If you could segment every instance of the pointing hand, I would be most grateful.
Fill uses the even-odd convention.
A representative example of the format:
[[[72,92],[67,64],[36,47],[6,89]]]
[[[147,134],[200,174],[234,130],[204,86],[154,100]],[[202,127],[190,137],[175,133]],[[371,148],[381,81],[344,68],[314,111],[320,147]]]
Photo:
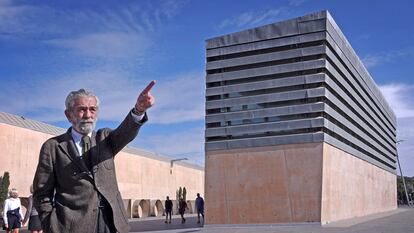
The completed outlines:
[[[152,96],[150,92],[153,86],[154,86],[156,82],[157,81],[153,80],[148,85],[140,94],[135,105],[135,108],[136,112],[141,113],[145,112],[148,109],[153,106],[155,102],[155,98]]]

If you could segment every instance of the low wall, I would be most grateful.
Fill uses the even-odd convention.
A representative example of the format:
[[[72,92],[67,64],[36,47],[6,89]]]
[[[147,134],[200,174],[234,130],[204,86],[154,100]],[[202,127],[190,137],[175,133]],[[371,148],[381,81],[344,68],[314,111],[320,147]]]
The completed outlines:
[[[204,171],[200,168],[180,162],[175,162],[172,167],[168,157],[154,156],[150,155],[154,153],[143,151],[141,155],[137,148],[138,154],[130,153],[126,151],[122,151],[116,156],[115,161],[118,185],[123,198],[125,207],[130,216],[134,215],[141,216],[162,215],[163,211],[160,204],[161,200],[165,200],[166,196],[175,198],[177,190],[181,187],[185,187],[187,191],[187,199],[195,199],[197,192],[204,196]],[[29,188],[33,181],[35,171],[37,166],[40,148],[45,141],[54,136],[49,134],[8,124],[0,123],[0,146],[2,150],[0,154],[0,177],[6,170],[10,175],[10,188],[18,188],[20,197],[24,198],[30,195]],[[144,199],[148,201],[148,205],[141,203],[141,211],[136,206],[135,200],[142,200]],[[155,204],[158,208],[154,209]],[[154,200],[154,205],[151,204]]]

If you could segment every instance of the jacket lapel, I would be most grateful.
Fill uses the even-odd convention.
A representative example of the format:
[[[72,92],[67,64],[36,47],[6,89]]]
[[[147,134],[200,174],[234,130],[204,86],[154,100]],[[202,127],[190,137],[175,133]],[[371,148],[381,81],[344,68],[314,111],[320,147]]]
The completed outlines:
[[[99,149],[97,145],[96,138],[96,132],[94,131],[92,132],[91,143],[91,151],[90,153],[92,165],[92,175],[94,175],[97,171],[99,167],[99,160],[98,162],[99,156]]]
[[[71,128],[69,128],[67,132],[64,135],[64,140],[63,140],[59,143],[59,147],[65,155],[67,155],[70,160],[75,164],[90,177],[93,178],[92,175],[81,158],[74,142],[72,138],[71,132]]]

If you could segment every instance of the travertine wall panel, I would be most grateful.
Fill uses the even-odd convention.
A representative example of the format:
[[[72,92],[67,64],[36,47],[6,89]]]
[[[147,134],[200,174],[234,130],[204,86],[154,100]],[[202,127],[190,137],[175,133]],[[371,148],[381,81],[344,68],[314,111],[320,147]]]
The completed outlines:
[[[33,180],[38,160],[39,153],[41,146],[48,138],[52,137],[51,135],[38,132],[22,128],[12,126],[4,124],[0,124],[0,145],[1,149],[0,156],[0,176],[2,176],[6,170],[10,173],[10,188],[14,187],[19,190],[19,195],[23,197],[28,197],[30,193],[29,187]]]
[[[396,208],[396,176],[389,172],[345,152],[326,143],[309,143],[301,144],[220,151],[211,151],[206,153],[206,168],[208,172],[206,176],[206,224],[240,224],[310,222],[319,222],[324,223],[392,210]]]
[[[321,222],[323,223],[382,212],[397,209],[396,194],[396,175],[382,169],[334,147],[324,142],[323,170],[322,207],[322,215]]]
[[[117,156],[115,166],[116,164],[117,177],[120,190],[124,199],[136,198],[137,196],[144,199],[157,199],[164,200],[167,195],[172,199],[175,199],[177,188],[186,186],[187,192],[187,197],[190,199],[195,199],[197,192],[202,192],[204,189],[204,171],[198,170],[183,166],[176,162],[171,169],[170,162],[155,160],[150,158],[142,157],[123,152],[120,152]]]
[[[289,145],[220,151],[211,151],[206,153],[206,168],[209,172],[206,175],[206,224],[231,224],[302,222],[320,221],[320,209],[322,172],[322,143],[317,143]]]

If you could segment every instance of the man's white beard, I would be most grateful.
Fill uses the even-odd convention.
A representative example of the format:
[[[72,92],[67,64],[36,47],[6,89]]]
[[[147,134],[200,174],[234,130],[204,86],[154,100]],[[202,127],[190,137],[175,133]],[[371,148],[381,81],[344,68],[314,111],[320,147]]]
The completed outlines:
[[[79,121],[81,122],[77,122],[77,131],[78,129],[79,133],[84,134],[88,134],[93,131],[96,125],[96,121],[93,121],[93,123],[89,122],[85,122]]]

